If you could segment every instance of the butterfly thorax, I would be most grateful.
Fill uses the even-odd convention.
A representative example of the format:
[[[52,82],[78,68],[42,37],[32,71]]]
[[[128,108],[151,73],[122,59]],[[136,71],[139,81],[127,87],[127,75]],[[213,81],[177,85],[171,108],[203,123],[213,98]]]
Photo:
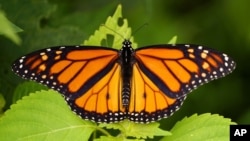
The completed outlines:
[[[122,69],[122,101],[122,105],[126,108],[128,108],[129,102],[130,101],[131,85],[132,68],[133,63],[132,63],[134,59],[133,56],[134,50],[131,45],[132,44],[129,40],[125,40],[123,43],[123,46],[121,50],[120,51],[120,58]]]

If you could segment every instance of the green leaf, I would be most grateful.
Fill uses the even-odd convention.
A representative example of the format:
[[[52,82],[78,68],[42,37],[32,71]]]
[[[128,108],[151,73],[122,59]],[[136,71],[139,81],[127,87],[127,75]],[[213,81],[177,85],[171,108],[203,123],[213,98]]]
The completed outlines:
[[[205,114],[199,115],[196,114],[192,116],[187,118],[187,117],[177,123],[176,124],[171,130],[172,136],[168,136],[163,138],[161,141],[189,141],[228,141],[229,139],[229,125],[232,124],[236,124],[232,122],[231,123],[231,119],[225,118],[216,114],[212,115],[209,113]]]
[[[121,136],[128,137],[134,137],[138,139],[142,138],[144,139],[148,138],[152,138],[155,136],[167,136],[171,135],[171,133],[167,131],[165,131],[159,128],[159,126],[160,124],[156,122],[147,124],[143,124],[132,122],[128,120],[124,120],[124,121],[118,123],[108,124],[102,124],[98,125],[101,127],[105,127],[108,129],[119,129],[121,132]]]
[[[20,29],[20,28],[16,26],[7,19],[3,11],[0,10],[0,35],[4,35],[5,36],[11,40],[15,43],[19,45],[21,44],[21,40],[17,34],[15,33],[22,31],[22,29]]]
[[[177,40],[177,36],[173,36],[172,39],[169,40],[168,44],[176,44]]]
[[[133,37],[131,36],[131,32],[132,32],[130,27],[128,27],[128,20],[124,18],[122,18],[122,6],[120,5],[119,4],[113,16],[109,16],[106,21],[104,25],[100,26],[99,29],[95,31],[94,35],[91,35],[88,40],[85,40],[83,44],[86,45],[90,45],[101,46],[102,41],[105,40],[107,41],[108,36],[112,36],[113,38],[112,45],[108,45],[112,47],[112,48],[119,49],[122,47],[122,43],[124,39],[128,39],[132,42],[133,46],[133,48],[137,48],[137,44],[134,42],[133,41]],[[121,26],[120,27],[118,23],[121,18],[123,22]]]
[[[38,91],[41,90],[45,90],[49,89],[45,86],[35,82],[31,81],[26,81],[28,82],[24,82],[18,85],[15,90],[13,95],[13,99],[12,103],[16,103],[16,101],[20,99],[24,96],[26,96],[30,94],[32,92]]]
[[[50,90],[51,91],[46,91],[42,90],[44,91],[37,92],[25,97],[17,102],[17,104],[12,105],[10,110],[7,111],[0,121],[0,141],[12,141],[16,140],[23,141],[31,140],[38,141],[46,141],[59,140],[63,141],[74,140],[82,140],[80,141],[88,140],[91,134],[95,129],[95,124],[89,121],[83,120],[74,114],[66,104],[62,97],[57,92]]]

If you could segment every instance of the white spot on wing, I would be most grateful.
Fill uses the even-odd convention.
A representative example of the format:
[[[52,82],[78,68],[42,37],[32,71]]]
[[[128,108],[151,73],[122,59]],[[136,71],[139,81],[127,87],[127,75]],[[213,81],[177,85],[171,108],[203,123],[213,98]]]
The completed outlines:
[[[20,64],[19,67],[19,69],[22,69],[23,68],[23,64]]]
[[[198,46],[198,49],[202,50],[204,48],[202,46]]]

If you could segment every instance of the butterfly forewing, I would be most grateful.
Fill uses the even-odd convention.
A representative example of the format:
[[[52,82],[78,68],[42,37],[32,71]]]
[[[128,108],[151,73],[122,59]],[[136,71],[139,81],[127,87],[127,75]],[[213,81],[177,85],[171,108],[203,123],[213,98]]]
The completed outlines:
[[[220,53],[211,49],[200,46],[192,45],[185,45],[180,44],[176,45],[158,45],[141,48],[136,51],[135,57],[141,70],[148,76],[161,91],[167,95],[172,98],[178,98],[183,96],[190,92],[197,87],[214,79],[220,78],[233,71],[235,67],[235,62],[230,58],[226,54]]]
[[[91,87],[100,79],[95,77],[102,77],[111,70],[112,67],[118,58],[118,51],[110,49],[99,47],[53,47],[48,49],[40,50],[22,57],[15,62],[12,67],[14,71],[20,76],[26,79],[34,80],[58,91],[62,93],[67,96],[71,96],[76,95],[81,91],[83,93],[87,91]]]

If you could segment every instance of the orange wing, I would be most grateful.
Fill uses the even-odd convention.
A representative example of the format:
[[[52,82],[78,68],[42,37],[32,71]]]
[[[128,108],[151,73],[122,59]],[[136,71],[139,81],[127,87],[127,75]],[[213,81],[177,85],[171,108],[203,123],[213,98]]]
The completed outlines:
[[[78,93],[80,94],[76,99],[72,99],[72,98],[67,100],[72,109],[73,109],[80,115],[85,119],[89,119],[98,122],[108,122],[108,123],[116,121],[120,121],[124,119],[126,115],[125,110],[122,105],[122,99],[121,92],[122,86],[121,73],[121,66],[117,63],[115,63],[115,64],[109,72],[97,82],[89,89],[84,93]]]
[[[211,49],[200,46],[192,45],[184,45],[178,44],[177,47],[169,45],[160,45],[147,47],[136,50],[136,57],[140,70],[166,95],[171,98],[179,98],[190,92],[199,86],[210,81],[224,76],[229,73],[233,71],[235,67],[234,61],[225,54],[215,51]]]
[[[130,120],[144,123],[158,120],[169,116],[179,109],[186,97],[186,94],[203,84],[215,79],[222,77],[231,72],[235,69],[235,64],[233,60],[226,55],[210,49],[199,46],[191,45],[179,45],[177,47],[170,45],[159,45],[146,47],[135,50],[135,58],[136,62],[133,66],[133,73],[131,83],[132,83],[131,94],[128,116]]]
[[[23,57],[15,62],[12,69],[19,75],[24,78],[34,80],[58,91],[63,94],[73,111],[85,118],[100,122],[106,122],[123,119],[124,110],[121,105],[121,79],[120,77],[121,67],[117,62],[119,55],[117,50],[101,47],[55,47],[34,52]]]
[[[168,95],[164,93],[159,89],[158,85],[153,82],[140,68],[137,62],[133,66],[133,73],[131,81],[131,92],[129,108],[128,113],[128,118],[132,121],[143,123],[146,123],[158,120],[162,118],[165,118],[172,115],[175,111],[179,109],[183,102],[186,97],[184,96],[178,99],[168,97]]]

